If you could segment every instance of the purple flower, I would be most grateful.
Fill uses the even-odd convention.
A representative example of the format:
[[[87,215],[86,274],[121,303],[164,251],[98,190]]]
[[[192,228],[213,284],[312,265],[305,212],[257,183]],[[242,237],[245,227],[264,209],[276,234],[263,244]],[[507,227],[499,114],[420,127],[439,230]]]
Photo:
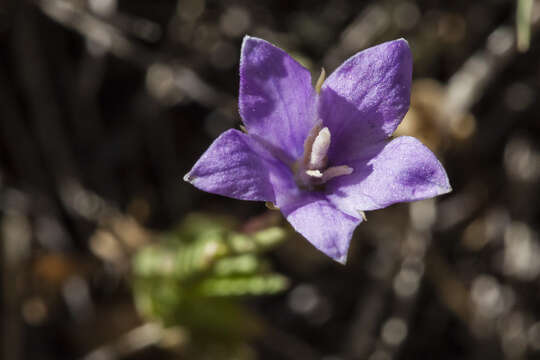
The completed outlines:
[[[407,42],[403,39],[387,42],[359,52],[344,63],[320,85],[313,89],[309,71],[282,50],[261,39],[245,36],[241,51],[239,108],[247,133],[232,129],[219,136],[184,178],[201,190],[238,199],[272,202],[278,207],[293,227],[318,249],[337,261],[345,263],[350,240],[356,226],[362,222],[364,211],[384,208],[395,203],[429,198],[452,191],[444,169],[431,151],[414,138],[405,136],[389,140],[409,108],[412,67],[411,53]]]

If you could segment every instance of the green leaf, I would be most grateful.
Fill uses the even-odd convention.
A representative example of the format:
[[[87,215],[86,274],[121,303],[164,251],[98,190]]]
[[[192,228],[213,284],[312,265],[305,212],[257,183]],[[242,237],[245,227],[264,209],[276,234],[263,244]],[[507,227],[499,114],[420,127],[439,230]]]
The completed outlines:
[[[288,285],[288,281],[284,276],[277,274],[267,274],[263,275],[258,275],[218,278],[208,278],[202,281],[196,291],[207,296],[234,296],[257,295],[271,294],[279,292],[285,289]]]
[[[182,327],[190,337],[190,350],[185,354],[193,354],[192,358],[202,358],[204,353],[212,358],[212,348],[220,349],[224,346],[229,347],[233,353],[246,346],[245,340],[258,332],[259,324],[255,317],[245,309],[239,297],[273,294],[283,290],[287,287],[288,281],[284,276],[272,272],[269,262],[264,259],[262,253],[285,240],[287,234],[282,228],[273,227],[251,234],[246,234],[233,231],[237,225],[230,218],[210,216],[202,214],[193,214],[188,216],[181,225],[172,231],[159,235],[155,244],[142,249],[134,257],[132,265],[135,304],[141,316],[160,322],[166,327]]]

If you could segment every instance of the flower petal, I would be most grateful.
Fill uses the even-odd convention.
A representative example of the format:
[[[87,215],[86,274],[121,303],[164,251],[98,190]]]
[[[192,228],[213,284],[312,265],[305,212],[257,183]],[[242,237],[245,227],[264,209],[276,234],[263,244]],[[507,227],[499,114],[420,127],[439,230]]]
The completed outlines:
[[[451,188],[446,172],[433,153],[419,141],[412,137],[405,136],[394,139],[390,142],[383,142],[373,145],[364,151],[361,158],[349,165],[355,170],[352,174],[335,178],[326,184],[326,190],[329,200],[338,208],[348,214],[355,216],[359,211],[380,209],[395,203],[425,199],[450,192]]]
[[[329,156],[340,160],[345,160],[363,146],[375,143],[390,136],[399,124],[409,108],[412,71],[412,59],[408,43],[403,39],[384,43],[364,50],[351,57],[332,73],[324,83],[321,90],[320,97],[319,112],[325,126],[329,127],[333,137],[333,145],[330,150]]]
[[[249,133],[263,137],[273,145],[283,150],[294,160],[302,155],[304,141],[316,120],[315,92],[312,86],[310,72],[282,50],[261,39],[245,36],[241,50],[240,73],[239,111]]]
[[[196,163],[189,173],[185,175],[184,179],[203,191],[243,200],[275,201],[274,193],[266,163],[254,149],[256,145],[253,139],[237,130],[232,129],[225,132],[218,137]]]
[[[335,208],[322,194],[306,194],[304,200],[297,203],[280,209],[294,228],[319,250],[340,263],[345,264],[350,241],[356,226],[360,224],[362,220],[344,213]]]

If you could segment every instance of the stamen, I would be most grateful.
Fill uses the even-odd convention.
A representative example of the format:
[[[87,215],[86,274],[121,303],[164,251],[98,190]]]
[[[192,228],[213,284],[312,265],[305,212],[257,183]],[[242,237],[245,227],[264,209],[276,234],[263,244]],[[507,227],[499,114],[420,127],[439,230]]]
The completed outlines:
[[[323,178],[323,173],[319,170],[306,170],[306,174],[309,176],[316,178]]]
[[[340,165],[342,166],[337,166],[328,168],[322,172],[318,169],[314,170],[306,170],[305,173],[309,176],[316,179],[321,180],[317,183],[323,184],[331,179],[339,176],[348,175],[352,173],[354,169],[350,167],[345,165]]]
[[[331,135],[329,129],[325,126],[318,134],[313,143],[311,152],[309,160],[308,169],[311,170],[320,169],[324,169],[326,165],[327,161],[327,155],[328,151],[331,141]]]
[[[330,167],[323,172],[322,181],[324,183],[331,179],[335,177],[352,174],[351,173],[355,170],[354,169],[346,165],[340,165],[342,166],[338,166]]]

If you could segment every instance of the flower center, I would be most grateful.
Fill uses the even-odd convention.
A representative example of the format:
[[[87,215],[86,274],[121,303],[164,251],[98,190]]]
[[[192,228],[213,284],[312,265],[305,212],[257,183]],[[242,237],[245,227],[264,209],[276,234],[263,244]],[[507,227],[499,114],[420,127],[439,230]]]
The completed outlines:
[[[328,167],[328,159],[327,155],[331,142],[331,134],[328,127],[322,127],[322,122],[318,121],[311,130],[304,143],[304,151],[303,155],[293,166],[294,177],[296,182],[299,187],[311,190],[324,184],[331,179],[338,176],[348,175],[353,172],[353,168],[346,165],[334,166]]]

